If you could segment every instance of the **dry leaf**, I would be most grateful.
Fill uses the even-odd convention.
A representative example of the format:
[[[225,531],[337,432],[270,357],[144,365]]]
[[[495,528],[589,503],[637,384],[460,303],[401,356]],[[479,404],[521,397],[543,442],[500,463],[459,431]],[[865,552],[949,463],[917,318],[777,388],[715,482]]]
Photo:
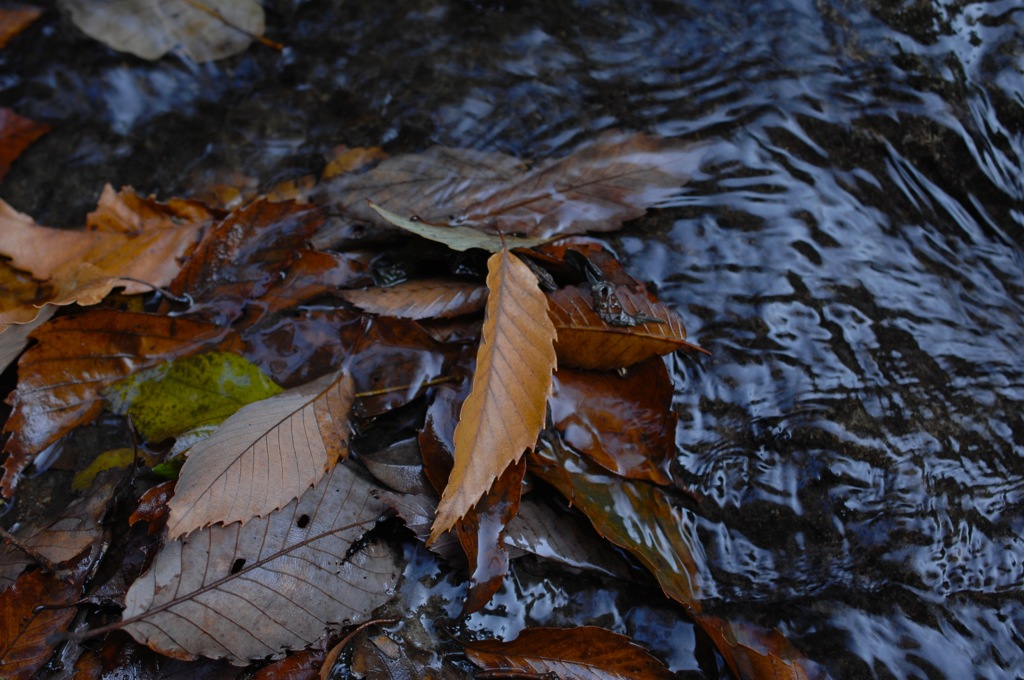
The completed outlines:
[[[473,313],[485,308],[487,288],[477,283],[448,279],[418,279],[392,286],[340,291],[339,295],[353,305],[373,314],[418,320],[424,319],[449,318]]]
[[[623,312],[629,316],[656,319],[661,322],[649,321],[632,325],[615,325],[602,318],[595,310],[590,286],[568,286],[548,294],[550,314],[558,335],[557,349],[559,364],[578,368],[606,370],[629,366],[654,356],[666,354],[679,349],[703,350],[687,342],[683,322],[676,313],[661,303],[651,301],[647,296],[620,285],[614,288]]]
[[[210,527],[165,544],[148,571],[129,588],[122,622],[115,625],[159,653],[185,659],[196,655],[226,659],[241,666],[265,657],[280,658],[286,650],[307,647],[343,625],[358,623],[390,598],[402,570],[393,551],[379,542],[352,546],[387,509],[371,495],[373,487],[346,464],[338,464],[329,475],[295,501],[263,518],[240,524]]]
[[[470,394],[463,406],[454,436],[455,462],[440,502],[431,536],[433,541],[474,506],[509,465],[519,460],[527,448],[533,447],[544,422],[552,372],[555,367],[555,331],[547,316],[545,299],[531,270],[512,253],[503,249],[488,259],[488,297],[485,322]]]
[[[23,5],[0,9],[0,48],[5,47],[9,41],[34,22],[42,13],[41,9],[27,5]]]
[[[665,665],[627,637],[602,628],[589,626],[567,629],[543,628],[526,628],[513,641],[481,640],[463,643],[466,656],[481,669],[492,671],[518,672],[540,676],[550,674],[562,680],[643,680],[666,679],[671,677]]]
[[[70,12],[72,20],[84,33],[116,50],[133,54],[144,59],[155,60],[177,47],[195,62],[203,62],[229,57],[245,50],[255,38],[261,36],[264,30],[264,12],[258,0],[61,0],[61,4]]]
[[[4,178],[13,162],[31,143],[50,130],[52,126],[19,116],[12,110],[5,108],[0,108],[0,182]],[[3,40],[2,29],[0,29],[0,48]],[[4,15],[0,14],[0,19]]]
[[[349,436],[348,418],[354,398],[353,380],[348,373],[339,372],[243,407],[221,424],[213,434],[193,447],[180,473],[174,496],[170,501],[169,534],[173,539],[214,523],[244,522],[278,509],[306,492],[341,458],[347,457]]]
[[[4,464],[3,494],[9,497],[17,482],[17,477],[37,453],[53,444],[71,429],[94,419],[103,409],[102,390],[123,377],[176,356],[185,356],[206,349],[237,350],[237,338],[227,328],[182,318],[107,310],[94,310],[87,313],[55,319],[38,328],[33,336],[38,342],[21,356],[18,366],[19,385],[6,401],[14,408],[3,430],[11,435],[3,449],[9,454]]]

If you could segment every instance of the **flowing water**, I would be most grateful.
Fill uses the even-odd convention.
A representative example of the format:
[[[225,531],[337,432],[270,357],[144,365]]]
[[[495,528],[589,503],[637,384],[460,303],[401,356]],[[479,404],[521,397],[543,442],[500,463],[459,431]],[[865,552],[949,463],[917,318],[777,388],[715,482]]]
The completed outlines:
[[[712,352],[711,357],[674,357],[680,485],[697,493],[697,529],[706,553],[710,609],[778,629],[835,677],[998,678],[1024,674],[1024,424],[1018,404],[1024,397],[1024,238],[1024,11],[1017,0],[905,2],[802,1],[487,3],[452,0],[380,3],[268,2],[268,32],[288,45],[282,54],[256,45],[240,57],[202,67],[171,57],[152,64],[107,51],[52,12],[0,58],[0,103],[57,127],[25,154],[0,189],[0,195],[44,224],[79,225],[105,181],[168,197],[185,192],[230,169],[267,183],[317,170],[321,154],[340,143],[415,152],[432,143],[499,151],[532,158],[557,155],[611,127],[708,142],[708,162],[678,200],[613,242],[631,272],[656,284],[660,297],[679,308],[695,341]],[[559,589],[515,583],[500,607],[470,626],[502,628],[486,616],[522,617],[515,607],[554,608],[572,598]],[[585,609],[631,616],[602,589]]]

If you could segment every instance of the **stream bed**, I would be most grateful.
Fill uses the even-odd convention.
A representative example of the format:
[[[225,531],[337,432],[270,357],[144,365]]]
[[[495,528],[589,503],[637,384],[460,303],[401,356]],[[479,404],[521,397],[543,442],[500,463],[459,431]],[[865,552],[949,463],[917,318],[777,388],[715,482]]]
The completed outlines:
[[[420,151],[433,144],[493,151],[537,159],[559,156],[608,129],[636,130],[708,144],[704,166],[675,201],[607,239],[628,269],[682,314],[692,340],[711,353],[671,357],[678,414],[676,484],[695,496],[694,515],[706,562],[708,610],[778,630],[835,678],[1013,678],[1024,670],[1024,359],[1024,11],[1017,2],[788,0],[700,2],[477,2],[462,0],[378,2],[267,1],[267,35],[286,44],[281,52],[256,44],[237,57],[200,66],[174,54],[152,63],[113,51],[81,33],[55,8],[0,54],[0,104],[55,127],[22,155],[0,187],[0,197],[44,225],[79,226],[106,182],[165,198],[192,194],[215,179],[239,173],[262,186],[320,171],[324,155],[338,145],[383,147],[392,154]],[[466,627],[511,636],[529,622],[568,625],[597,621],[631,632],[664,656],[694,646],[692,627],[663,606],[636,609],[604,586],[574,593],[539,570],[520,569],[488,609],[470,619]],[[672,668],[699,677],[715,673],[680,653]],[[426,573],[438,569],[424,553],[412,561]],[[458,590],[440,576],[436,592]],[[426,602],[429,591],[405,594]]]

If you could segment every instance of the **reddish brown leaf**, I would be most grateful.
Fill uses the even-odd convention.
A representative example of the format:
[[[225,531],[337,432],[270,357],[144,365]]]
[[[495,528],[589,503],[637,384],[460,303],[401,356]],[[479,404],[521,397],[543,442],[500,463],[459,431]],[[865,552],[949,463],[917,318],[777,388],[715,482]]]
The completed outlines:
[[[553,345],[555,334],[546,313],[546,301],[531,270],[512,253],[502,250],[488,259],[488,298],[484,327],[471,391],[463,406],[455,433],[455,464],[443,494],[431,536],[432,540],[450,528],[474,506],[507,467],[520,459],[526,449],[533,446],[544,421],[555,361]]]
[[[632,317],[653,318],[661,322],[648,321],[631,325],[614,325],[599,316],[595,310],[590,286],[568,286],[548,294],[550,315],[558,334],[556,348],[560,365],[589,369],[606,370],[632,365],[656,355],[663,355],[679,349],[690,349],[703,351],[687,342],[684,325],[676,313],[661,303],[651,302],[647,296],[636,292],[625,286],[615,287],[615,293],[624,313]]]
[[[73,428],[94,419],[103,409],[102,390],[117,380],[171,358],[195,353],[204,349],[238,350],[238,339],[228,330],[216,325],[179,318],[148,314],[97,310],[88,313],[56,319],[37,329],[33,337],[38,341],[19,359],[19,384],[7,401],[14,409],[3,430],[11,435],[5,446],[8,457],[4,464],[3,493],[8,496],[13,491],[18,474],[30,463],[35,455],[55,442]]]
[[[169,480],[148,489],[139,499],[135,510],[129,518],[129,526],[145,520],[148,524],[147,533],[151,535],[160,532],[166,524],[169,511],[167,504],[168,500],[173,496],[175,481]]]
[[[815,663],[807,659],[777,630],[768,631],[751,624],[730,622],[705,614],[700,614],[694,619],[711,638],[725,659],[731,671],[739,678],[768,678],[776,680],[807,680],[827,677],[823,670]]]
[[[0,108],[0,182],[5,177],[11,165],[30,144],[50,130],[52,126],[44,123],[39,123],[18,115],[10,109]],[[5,41],[3,21],[6,13],[0,9],[0,48]]]
[[[321,180],[324,181],[348,173],[354,172],[364,168],[369,165],[386,159],[389,155],[378,147],[358,147],[352,148],[342,145],[334,149],[327,159],[327,163],[321,175]]]
[[[38,568],[21,576],[13,586],[0,594],[0,676],[7,678],[31,678],[47,662],[54,650],[55,643],[50,641],[52,634],[65,630],[76,614],[76,607],[68,606],[79,598],[86,569],[79,569],[69,583]],[[57,605],[53,607],[37,609],[41,605]]]
[[[670,674],[665,665],[627,637],[599,627],[584,626],[570,629],[540,628],[525,628],[514,641],[482,640],[463,643],[466,656],[481,669],[495,671],[518,671],[524,673],[545,674],[550,673],[563,680],[640,680],[669,678]]]
[[[521,459],[507,468],[466,516],[458,521],[455,527],[470,567],[470,583],[462,614],[469,615],[481,609],[500,588],[509,569],[509,555],[505,545],[505,528],[518,514],[526,463]]]
[[[650,481],[659,484],[669,484],[668,465],[675,452],[675,434],[676,416],[671,407],[673,385],[663,360],[654,356],[644,362],[631,366],[624,375],[610,371],[584,371],[561,368],[554,374],[553,393],[549,402],[554,426],[562,432],[566,442],[605,468],[625,477]]]
[[[41,9],[27,5],[23,5],[0,9],[0,48],[5,47],[10,40],[34,22],[42,13]]]
[[[446,279],[421,279],[386,287],[377,287],[360,290],[346,290],[339,293],[341,297],[357,307],[374,314],[419,320],[424,319],[449,318],[473,313],[483,309],[486,302],[487,290],[484,286],[470,282]]]

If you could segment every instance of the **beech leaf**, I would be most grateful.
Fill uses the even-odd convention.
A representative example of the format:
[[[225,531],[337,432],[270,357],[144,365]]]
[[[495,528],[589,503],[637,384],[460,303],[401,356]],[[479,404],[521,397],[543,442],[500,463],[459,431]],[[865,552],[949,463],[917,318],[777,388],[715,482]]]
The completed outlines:
[[[193,447],[180,473],[174,497],[170,500],[169,534],[174,538],[214,523],[246,522],[280,508],[303,493],[320,479],[339,459],[347,456],[349,436],[348,418],[354,398],[353,382],[349,374],[339,371],[277,395],[245,406],[223,422],[213,434]]]
[[[533,238],[509,235],[488,233],[471,227],[427,222],[416,216],[405,218],[371,202],[369,206],[389,223],[428,239],[442,243],[454,250],[463,251],[475,248],[496,252],[506,247],[513,248],[517,247],[528,248],[544,244],[552,239],[545,237]]]
[[[546,313],[546,300],[528,266],[506,249],[489,257],[487,278],[488,294],[484,326],[471,391],[462,408],[454,436],[454,466],[443,493],[431,535],[433,541],[475,505],[507,467],[521,458],[526,449],[533,446],[544,423],[547,399],[556,362],[553,344],[557,335]]]
[[[418,320],[455,317],[476,312],[484,308],[487,292],[485,287],[476,283],[449,279],[418,279],[391,286],[339,291],[339,295],[353,305],[373,314]]]
[[[224,58],[244,51],[255,37],[262,35],[264,28],[264,11],[257,0],[86,0],[62,0],[74,23],[86,34],[121,52],[128,52],[144,59],[155,60],[177,47],[195,62],[204,62]]]
[[[200,656],[224,658],[239,666],[264,657],[280,658],[286,650],[306,647],[344,625],[361,623],[374,609],[389,600],[402,570],[393,551],[380,542],[352,546],[385,511],[387,507],[371,495],[373,486],[348,465],[339,464],[312,488],[280,510],[247,523],[204,528],[182,539],[168,541],[156,556],[151,567],[128,590],[122,622],[114,624],[159,653],[180,658]]]
[[[513,641],[481,640],[463,643],[466,656],[483,670],[498,671],[518,671],[524,674],[552,675],[562,680],[643,680],[666,679],[671,677],[665,665],[627,637],[592,625],[567,629],[545,628],[526,628]]]

